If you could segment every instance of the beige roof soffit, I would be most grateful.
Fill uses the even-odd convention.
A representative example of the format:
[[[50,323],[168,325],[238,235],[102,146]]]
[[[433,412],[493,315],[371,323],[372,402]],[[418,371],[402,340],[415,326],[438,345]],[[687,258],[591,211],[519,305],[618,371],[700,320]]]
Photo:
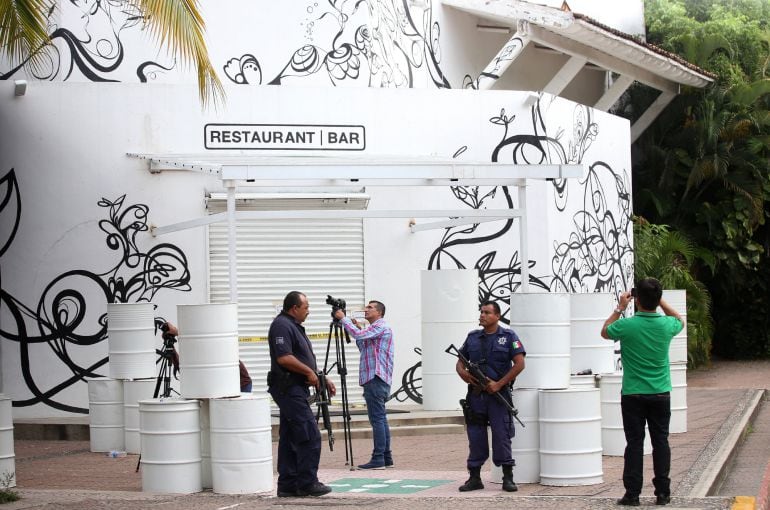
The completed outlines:
[[[534,33],[546,31],[556,35],[562,43],[554,48],[574,56],[581,52],[592,62],[614,72],[621,72],[660,90],[675,91],[675,84],[704,87],[711,83],[713,79],[669,58],[627,38],[621,37],[596,25],[582,19],[576,19],[571,12],[567,12],[551,7],[538,5],[519,0],[441,0],[443,4],[485,19],[489,19],[508,26],[515,27],[518,20],[523,20],[529,23]],[[572,43],[588,52],[567,51]],[[550,37],[538,37],[540,44],[549,45]],[[613,62],[621,63],[625,65],[606,65]],[[603,53],[608,58],[602,58]]]

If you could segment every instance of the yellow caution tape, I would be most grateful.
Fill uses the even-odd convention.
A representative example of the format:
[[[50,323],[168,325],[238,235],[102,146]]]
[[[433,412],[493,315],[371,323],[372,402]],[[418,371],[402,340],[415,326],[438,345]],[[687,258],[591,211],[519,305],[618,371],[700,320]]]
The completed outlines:
[[[751,496],[736,496],[731,506],[731,510],[756,510],[756,498]]]

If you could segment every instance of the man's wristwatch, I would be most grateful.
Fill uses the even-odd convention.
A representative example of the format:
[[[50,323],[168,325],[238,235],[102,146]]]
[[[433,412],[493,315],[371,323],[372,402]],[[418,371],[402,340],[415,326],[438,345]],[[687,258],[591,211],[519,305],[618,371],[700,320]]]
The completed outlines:
[[[618,308],[617,307],[614,311],[614,313],[618,313],[616,314],[622,315],[623,312],[624,311]]]

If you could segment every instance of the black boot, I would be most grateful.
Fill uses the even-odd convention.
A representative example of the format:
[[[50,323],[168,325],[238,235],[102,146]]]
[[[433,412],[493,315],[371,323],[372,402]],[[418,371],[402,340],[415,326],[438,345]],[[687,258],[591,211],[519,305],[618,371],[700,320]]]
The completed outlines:
[[[518,490],[518,486],[514,483],[512,470],[513,466],[509,465],[502,465],[503,476],[502,489],[507,492],[514,492]]]
[[[459,487],[459,491],[462,492],[484,489],[484,486],[481,479],[480,474],[481,466],[477,467],[473,467],[469,468],[469,472],[470,476],[468,480],[463,485]]]

